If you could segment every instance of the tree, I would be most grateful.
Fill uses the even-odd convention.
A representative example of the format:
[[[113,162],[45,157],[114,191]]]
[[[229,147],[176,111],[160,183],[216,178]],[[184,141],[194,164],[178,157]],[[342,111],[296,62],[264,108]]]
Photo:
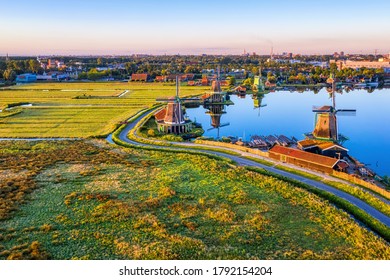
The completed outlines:
[[[253,74],[254,75],[258,75],[259,73],[259,68],[257,67],[252,67],[251,71]]]
[[[335,63],[331,63],[330,65],[330,69],[331,73],[336,73],[338,69],[337,64]]]
[[[184,73],[188,74],[189,73],[193,73],[194,71],[194,67],[192,66],[187,66],[184,71]]]
[[[36,60],[34,59],[30,59],[28,62],[28,68],[31,72],[35,73],[39,73],[37,72],[39,71],[41,67],[40,68],[40,63]]]
[[[106,76],[106,71],[100,72],[98,72],[96,68],[94,68],[90,70],[87,74],[87,76],[89,80],[93,80],[94,81],[99,79],[103,77],[104,76]]]
[[[248,78],[243,81],[243,85],[247,87],[251,87],[253,84],[253,78]]]
[[[12,81],[16,79],[16,75],[15,71],[11,70],[12,69],[8,69],[3,72],[3,76],[5,80]]]
[[[271,83],[276,83],[276,79],[277,80],[275,76],[273,75],[269,75],[268,77],[267,75],[267,80]]]
[[[298,79],[296,80],[298,80],[302,83],[306,83],[306,77],[301,73],[299,73],[296,78]]]
[[[154,129],[150,129],[147,131],[147,135],[150,137],[155,137],[155,133]]]
[[[229,80],[228,86],[229,85],[230,86],[234,86],[236,82],[236,81],[235,77],[231,76]]]

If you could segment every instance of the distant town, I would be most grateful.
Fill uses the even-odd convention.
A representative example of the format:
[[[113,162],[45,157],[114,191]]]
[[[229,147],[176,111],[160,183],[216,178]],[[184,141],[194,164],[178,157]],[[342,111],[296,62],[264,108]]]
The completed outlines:
[[[181,81],[191,86],[201,85],[205,86],[210,85],[219,65],[220,66],[221,86],[230,86],[241,85],[240,90],[250,89],[255,75],[260,74],[265,77],[265,85],[269,88],[292,86],[293,87],[315,87],[325,83],[331,72],[335,74],[336,80],[352,88],[365,88],[386,87],[390,86],[390,55],[376,54],[346,54],[342,51],[336,52],[332,55],[304,55],[288,53],[264,55],[250,54],[245,52],[241,55],[203,55],[199,56],[181,55],[164,55],[160,56],[141,54],[129,56],[65,56],[50,56],[28,57],[4,56],[0,58],[0,85],[5,86],[18,83],[61,81],[115,81],[162,82],[173,82],[178,74]]]

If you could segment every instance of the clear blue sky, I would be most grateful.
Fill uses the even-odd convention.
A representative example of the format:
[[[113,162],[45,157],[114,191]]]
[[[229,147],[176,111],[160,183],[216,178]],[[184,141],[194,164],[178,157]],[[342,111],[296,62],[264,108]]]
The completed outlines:
[[[205,53],[222,54],[240,54],[244,51],[269,54],[272,45],[275,53],[286,52],[309,54],[324,54],[342,50],[348,53],[373,53],[376,48],[379,53],[390,53],[390,0],[354,1],[333,0],[323,1],[284,0],[280,1],[246,0],[219,0],[211,1],[195,0],[191,1],[121,0],[102,1],[98,0],[70,0],[64,1],[32,0],[0,0],[0,56],[9,53],[13,55],[64,54],[124,54],[141,53],[162,54],[166,53],[197,54]]]

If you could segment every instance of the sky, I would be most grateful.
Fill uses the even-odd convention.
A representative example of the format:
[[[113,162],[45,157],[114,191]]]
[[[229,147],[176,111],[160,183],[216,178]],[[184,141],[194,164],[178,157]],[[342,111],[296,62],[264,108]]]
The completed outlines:
[[[241,54],[245,51],[251,53],[270,54],[272,47],[275,54],[285,52],[304,54],[326,54],[343,51],[347,53],[390,53],[390,1],[386,0],[361,1],[341,0],[314,1],[304,0],[213,0],[173,1],[141,0],[70,0],[62,1],[34,0],[0,0],[0,57],[6,54],[15,55],[130,55],[135,53],[154,54]]]

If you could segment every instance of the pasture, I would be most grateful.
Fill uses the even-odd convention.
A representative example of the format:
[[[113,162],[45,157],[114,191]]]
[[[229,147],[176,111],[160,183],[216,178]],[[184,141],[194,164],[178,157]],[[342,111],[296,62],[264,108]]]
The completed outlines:
[[[310,193],[286,182],[200,155],[177,154],[120,148],[111,146],[102,140],[80,140],[82,141],[42,142],[4,141],[0,154],[0,259],[389,259],[390,253],[388,243],[360,225],[347,214],[329,203]]]
[[[155,98],[175,96],[175,86],[171,84],[141,83],[97,82],[95,83],[40,83],[20,85],[0,90],[0,109],[5,108],[8,104],[23,103],[31,103],[32,107],[24,107],[21,113],[5,115],[6,111],[0,114],[0,137],[15,137],[20,138],[27,137],[31,138],[38,137],[86,137],[103,136],[113,131],[118,123],[127,119],[142,109],[149,107],[156,103]],[[200,94],[209,88],[205,87],[191,87],[185,86],[180,89],[180,96],[190,96]]]

